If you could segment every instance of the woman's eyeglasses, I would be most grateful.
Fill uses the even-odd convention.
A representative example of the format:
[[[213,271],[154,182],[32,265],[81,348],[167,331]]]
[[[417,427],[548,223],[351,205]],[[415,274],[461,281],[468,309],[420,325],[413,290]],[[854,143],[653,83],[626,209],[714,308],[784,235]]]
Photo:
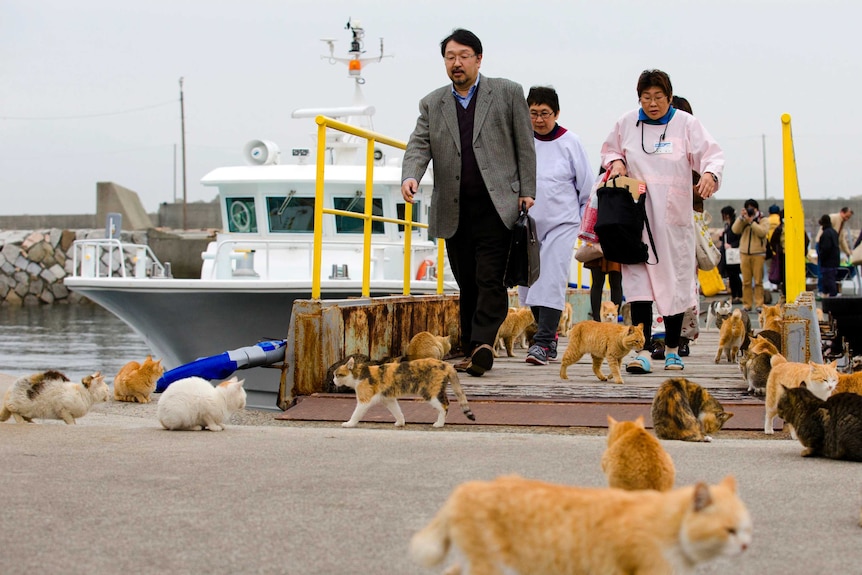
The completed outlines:
[[[536,119],[540,118],[546,120],[555,114],[547,110],[544,110],[540,112],[534,111],[530,111],[530,115],[532,119]]]

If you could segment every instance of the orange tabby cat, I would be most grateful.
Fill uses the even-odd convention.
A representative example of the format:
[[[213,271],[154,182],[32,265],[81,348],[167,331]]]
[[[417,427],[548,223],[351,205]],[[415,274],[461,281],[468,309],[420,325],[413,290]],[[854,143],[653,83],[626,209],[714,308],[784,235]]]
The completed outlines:
[[[155,390],[158,379],[165,373],[160,360],[154,361],[149,354],[142,365],[135,361],[130,361],[120,369],[113,382],[115,401],[149,403],[151,393]]]
[[[746,333],[741,310],[737,308],[732,312],[731,316],[722,323],[720,330],[718,346],[714,361],[716,364],[720,362],[723,351],[727,359],[728,363],[735,363]]]
[[[760,324],[762,330],[772,330],[780,333],[782,328],[783,318],[783,310],[781,305],[777,304],[772,306],[763,306],[758,317]]]
[[[844,392],[850,392],[862,395],[862,371],[850,374],[838,374],[838,382],[832,395]]]
[[[566,334],[572,325],[572,318],[573,310],[571,305],[569,302],[565,302],[564,308],[561,314],[557,329],[557,333],[562,335]]]
[[[614,302],[607,300],[601,302],[600,311],[600,318],[601,322],[617,323],[619,318],[618,311],[618,306]]]
[[[448,354],[451,349],[451,340],[450,336],[438,336],[426,331],[422,331],[413,336],[409,342],[406,354],[408,360],[412,360],[424,358],[432,358],[442,360]]]
[[[500,345],[504,345],[507,352],[508,357],[514,357],[513,348],[516,341],[520,344],[523,349],[528,349],[525,333],[528,327],[535,321],[530,307],[522,307],[520,308],[509,308],[507,316],[500,328],[495,339],[494,350],[501,349]]]
[[[675,476],[675,468],[672,460],[659,441],[645,429],[643,416],[639,416],[635,421],[617,421],[608,414],[608,446],[601,459],[601,466],[608,479],[609,486],[629,490],[652,489],[663,491],[672,489]]]
[[[528,573],[532,575],[692,574],[698,565],[714,558],[740,555],[752,541],[752,522],[746,507],[737,494],[735,479],[730,475],[717,485],[698,484],[664,492],[652,490],[631,491],[609,488],[584,488],[559,485],[509,476],[490,481],[472,481],[458,486],[428,525],[413,536],[409,550],[414,561],[428,568],[442,563],[452,546],[458,559],[463,559],[472,574]],[[447,575],[467,574],[456,563],[446,571]]]
[[[775,354],[771,360],[771,369],[767,380],[765,404],[765,417],[764,430],[766,434],[773,434],[773,419],[777,414],[778,402],[783,392],[782,386],[789,389],[798,387],[800,383],[804,381],[807,387],[814,395],[823,400],[827,399],[835,389],[838,383],[837,360],[826,364],[788,362],[782,354]],[[798,438],[792,426],[785,422],[785,426],[788,427],[794,440]]]
[[[600,381],[605,381],[609,378],[601,372],[602,362],[607,359],[611,374],[615,383],[623,383],[620,368],[622,358],[630,351],[642,348],[645,341],[642,323],[637,326],[628,326],[621,324],[600,322],[587,320],[576,323],[568,334],[569,341],[565,352],[562,357],[560,375],[561,379],[567,379],[567,366],[576,363],[586,354],[591,354],[593,371]]]

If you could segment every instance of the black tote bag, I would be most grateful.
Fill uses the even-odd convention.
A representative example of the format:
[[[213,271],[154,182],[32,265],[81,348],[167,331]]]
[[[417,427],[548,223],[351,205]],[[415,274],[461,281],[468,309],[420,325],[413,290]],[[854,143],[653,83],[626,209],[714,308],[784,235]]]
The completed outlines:
[[[540,272],[539,244],[536,232],[535,220],[522,208],[513,228],[504,279],[504,284],[508,288],[520,285],[525,286],[531,286],[538,279]]]
[[[640,194],[635,202],[628,187],[617,186],[616,178],[612,178],[603,186],[597,189],[598,211],[595,228],[605,259],[623,264],[632,264],[649,263],[649,248],[642,240],[642,233],[645,225],[655,259],[655,263],[659,262],[645,209],[645,193]]]

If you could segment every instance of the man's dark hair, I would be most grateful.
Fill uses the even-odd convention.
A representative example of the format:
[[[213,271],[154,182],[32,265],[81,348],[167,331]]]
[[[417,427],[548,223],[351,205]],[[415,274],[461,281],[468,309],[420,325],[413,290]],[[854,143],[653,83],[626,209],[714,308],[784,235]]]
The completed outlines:
[[[673,94],[672,85],[668,74],[660,70],[654,69],[642,71],[637,83],[637,93],[639,98],[642,96],[643,92],[650,88],[655,87],[661,89],[667,98],[672,98]]]
[[[474,53],[478,55],[482,55],[482,43],[476,35],[468,30],[459,28],[454,30],[452,33],[442,40],[441,45],[441,55],[445,56],[446,46],[450,41],[454,41],[460,44],[468,46],[473,49]]]
[[[539,105],[543,104],[549,106],[556,115],[559,111],[559,100],[558,95],[554,88],[543,86],[534,86],[530,88],[527,98],[527,102],[528,106]]]
[[[691,106],[689,102],[686,98],[680,96],[674,95],[672,98],[672,106],[676,109],[681,110],[693,115],[693,111]]]

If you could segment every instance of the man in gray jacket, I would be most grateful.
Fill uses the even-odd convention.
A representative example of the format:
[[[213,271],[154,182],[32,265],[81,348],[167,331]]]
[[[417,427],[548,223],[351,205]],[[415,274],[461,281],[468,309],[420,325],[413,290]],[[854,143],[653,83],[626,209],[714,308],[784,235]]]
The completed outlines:
[[[529,210],[535,198],[536,168],[533,132],[523,90],[519,84],[505,79],[482,77],[479,73],[483,55],[481,41],[470,31],[458,29],[441,41],[441,52],[451,84],[433,91],[420,101],[420,115],[407,147],[402,165],[402,196],[410,204],[430,161],[434,160],[434,189],[430,205],[429,237],[445,238],[450,265],[460,289],[461,346],[467,359],[455,367],[478,377],[492,367],[494,354],[491,346],[508,311],[508,296],[503,281],[512,228],[522,202]]]

